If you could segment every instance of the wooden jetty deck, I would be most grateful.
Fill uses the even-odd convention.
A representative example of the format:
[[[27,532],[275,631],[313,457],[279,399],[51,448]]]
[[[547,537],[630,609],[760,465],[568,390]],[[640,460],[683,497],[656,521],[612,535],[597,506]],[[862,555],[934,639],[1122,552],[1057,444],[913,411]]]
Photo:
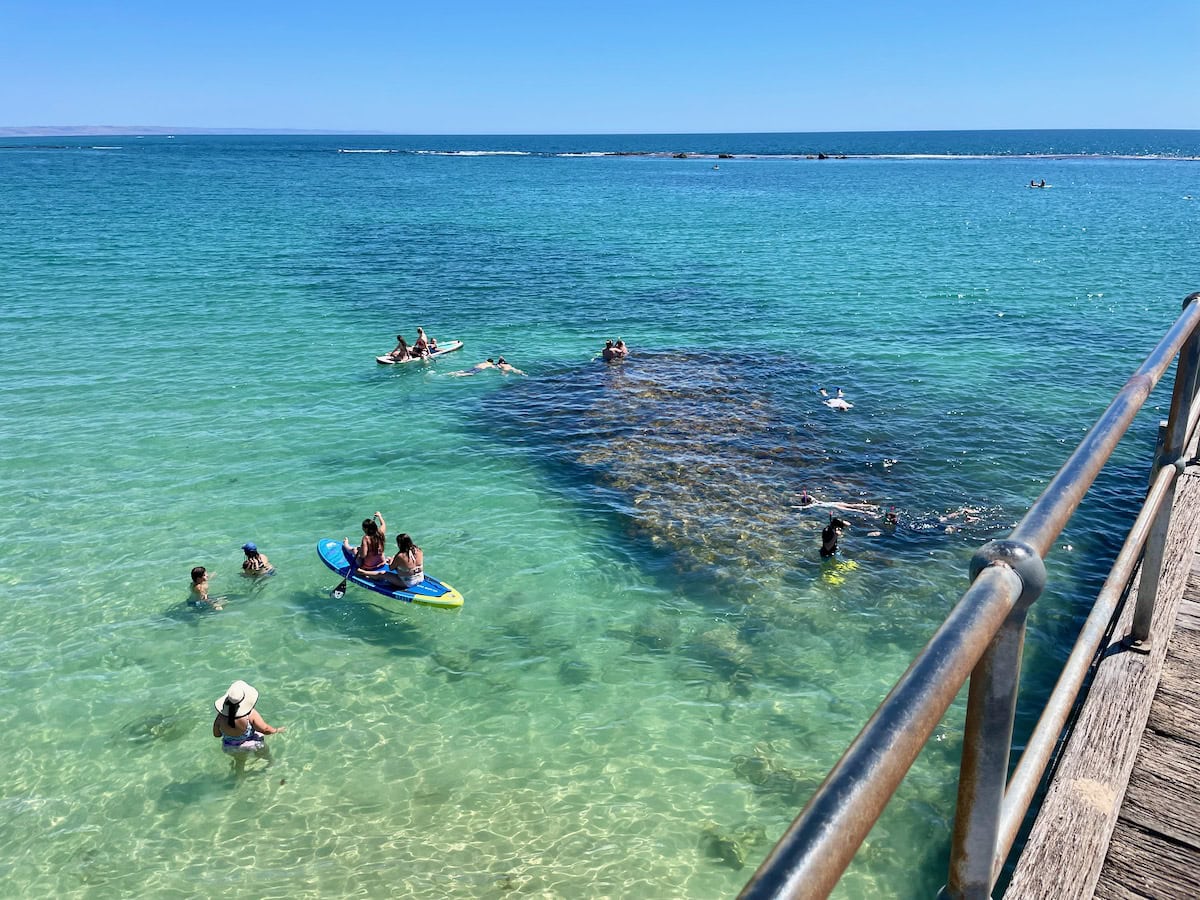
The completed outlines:
[[[1149,653],[1134,652],[1122,641],[1131,624],[1138,577],[1102,655],[1088,697],[1081,709],[1006,893],[1005,898],[1200,898],[1200,552],[1200,466],[1190,465],[1179,478],[1163,583],[1152,627]]]

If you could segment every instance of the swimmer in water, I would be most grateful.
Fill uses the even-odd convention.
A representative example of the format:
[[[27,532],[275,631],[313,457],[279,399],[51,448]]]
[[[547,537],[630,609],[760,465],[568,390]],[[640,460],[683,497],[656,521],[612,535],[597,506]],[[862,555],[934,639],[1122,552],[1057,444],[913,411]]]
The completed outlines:
[[[450,373],[449,374],[456,377],[473,376],[485,370],[493,368],[497,368],[496,364],[492,358],[488,358],[485,362],[476,365],[471,368]]]
[[[272,575],[275,571],[274,567],[270,564],[267,556],[259,551],[255,543],[247,542],[242,546],[245,556],[242,566],[242,575],[249,577],[256,577]]]
[[[190,572],[191,582],[188,606],[195,608],[209,607],[216,610],[222,610],[223,598],[209,598],[209,580],[210,574],[204,566],[196,566]]]
[[[840,519],[831,517],[829,524],[823,529],[821,537],[822,541],[819,555],[824,559],[830,559],[839,552],[838,540],[842,529],[849,527],[848,523]]]
[[[525,372],[514,367],[510,364],[501,356],[498,359],[495,367],[505,374],[512,374],[525,375]]]
[[[848,503],[836,501],[818,501],[806,489],[802,489],[799,499],[799,506],[792,508],[825,508],[867,513],[877,515],[880,508],[876,505],[864,503]]]
[[[837,410],[845,411],[853,408],[853,404],[846,400],[842,388],[837,388],[834,396],[831,397],[826,389],[822,387],[818,389],[818,393],[824,398],[822,402],[829,408]]]
[[[885,519],[881,526],[877,529],[868,533],[868,537],[876,537],[894,534],[898,524],[898,515],[893,505],[885,515]]]

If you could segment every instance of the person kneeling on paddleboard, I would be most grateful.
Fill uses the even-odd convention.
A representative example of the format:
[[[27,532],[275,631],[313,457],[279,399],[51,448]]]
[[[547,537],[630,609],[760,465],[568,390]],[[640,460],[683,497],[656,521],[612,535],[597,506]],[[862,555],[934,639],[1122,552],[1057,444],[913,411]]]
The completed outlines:
[[[363,537],[357,549],[350,544],[347,537],[343,543],[343,551],[347,559],[361,577],[376,578],[386,572],[386,525],[380,512],[376,511],[371,519],[364,519],[362,525]]]
[[[397,346],[391,351],[386,356],[397,362],[401,362],[406,361],[412,358],[412,354],[408,345],[403,335],[397,335]]]
[[[417,339],[412,346],[411,350],[414,357],[425,357],[431,354],[436,348],[436,341],[428,337],[422,327],[417,327]]]

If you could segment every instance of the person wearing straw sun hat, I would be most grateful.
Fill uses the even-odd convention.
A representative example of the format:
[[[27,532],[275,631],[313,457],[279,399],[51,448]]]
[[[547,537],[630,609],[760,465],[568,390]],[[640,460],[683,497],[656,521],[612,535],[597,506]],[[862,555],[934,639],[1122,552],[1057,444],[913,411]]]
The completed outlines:
[[[274,728],[265,722],[255,708],[260,694],[255,688],[243,681],[237,679],[214,704],[217,714],[213,724],[213,737],[222,739],[222,749],[228,753],[233,753],[265,750],[265,735],[281,732],[286,728]]]

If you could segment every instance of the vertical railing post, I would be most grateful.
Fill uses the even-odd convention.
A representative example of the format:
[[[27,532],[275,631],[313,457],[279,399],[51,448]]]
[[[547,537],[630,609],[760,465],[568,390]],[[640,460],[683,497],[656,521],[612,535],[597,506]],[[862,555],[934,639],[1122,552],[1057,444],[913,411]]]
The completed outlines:
[[[988,565],[1006,565],[1020,582],[1020,593],[1016,604],[971,674],[948,883],[938,895],[945,900],[985,900],[990,897],[1002,806],[1006,787],[1027,614],[1029,608],[1044,587],[1046,574],[1042,559],[1030,546],[1010,540],[989,542],[977,552],[971,563],[972,580]]]
[[[1168,486],[1163,503],[1152,525],[1144,551],[1133,620],[1126,644],[1137,652],[1150,652],[1149,635],[1157,599],[1159,581],[1164,561],[1177,484],[1177,478]],[[1193,332],[1180,351],[1166,430],[1161,442],[1161,449],[1156,454],[1152,479],[1163,466],[1171,465],[1182,471],[1190,425],[1190,414],[1200,380],[1200,332]],[[1197,295],[1191,295],[1188,300],[1195,303]]]

